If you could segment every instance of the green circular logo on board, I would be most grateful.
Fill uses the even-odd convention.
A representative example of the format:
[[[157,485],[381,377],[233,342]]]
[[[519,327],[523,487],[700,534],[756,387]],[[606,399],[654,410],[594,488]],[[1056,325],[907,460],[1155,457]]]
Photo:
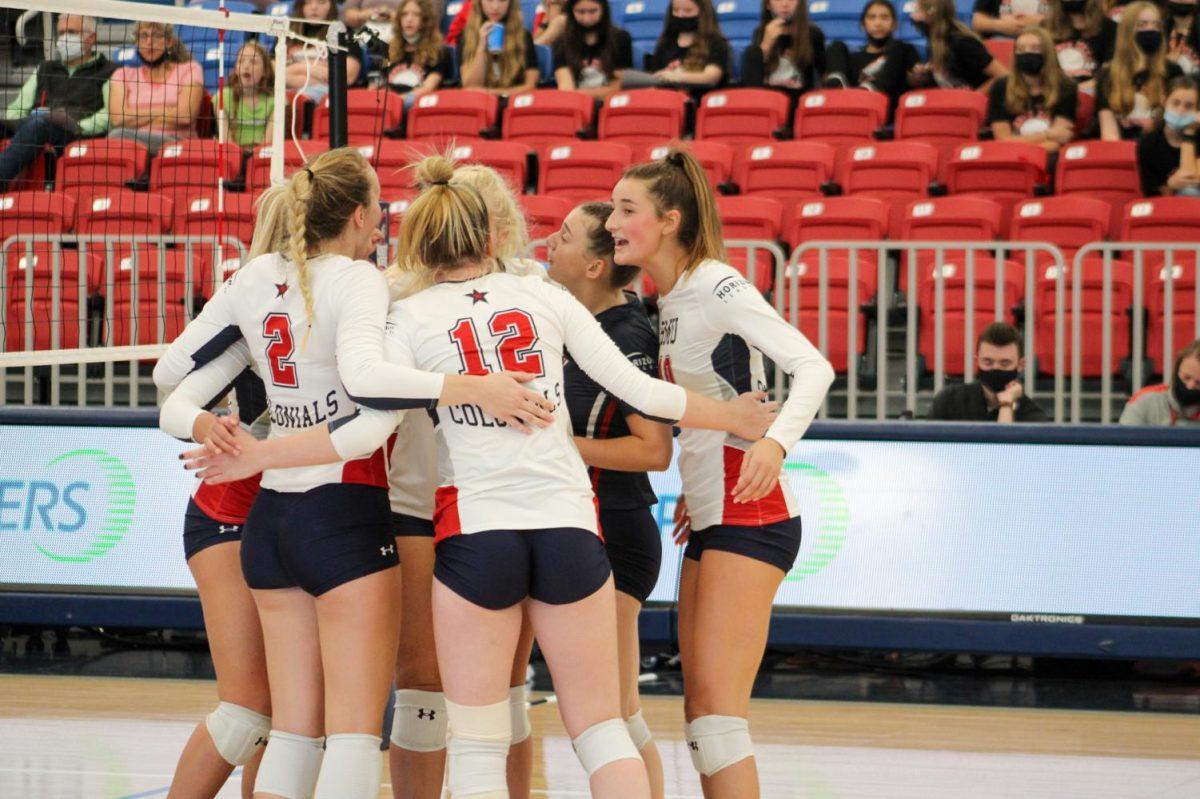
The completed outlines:
[[[121,460],[104,450],[95,448],[82,448],[59,455],[45,466],[50,478],[28,482],[20,507],[22,525],[41,554],[58,563],[88,563],[112,550],[128,532],[132,524],[136,498],[135,486],[131,473]]]
[[[850,518],[849,504],[845,494],[837,480],[826,471],[807,463],[785,463],[785,472],[802,480],[807,488],[805,497],[816,497],[815,531],[811,533],[808,521],[813,515],[805,507],[805,529],[800,555],[785,579],[788,582],[799,582],[822,572],[836,557],[844,545],[848,530]]]

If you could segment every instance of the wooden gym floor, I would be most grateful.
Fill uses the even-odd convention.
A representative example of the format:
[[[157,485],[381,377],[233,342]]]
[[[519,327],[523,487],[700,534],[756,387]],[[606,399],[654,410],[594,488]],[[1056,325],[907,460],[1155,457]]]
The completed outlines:
[[[795,700],[758,700],[751,715],[765,799],[821,799],[965,797],[1031,799],[1179,799],[1200,797],[1200,715],[1186,714],[1030,709]],[[215,705],[215,683],[202,680],[0,675],[0,799],[138,799],[165,796],[176,758],[196,722]],[[552,704],[531,709],[537,743],[534,798],[569,799],[587,796],[586,782]],[[646,716],[662,750],[669,799],[700,798],[700,790],[680,734],[682,703],[678,697],[654,696],[646,698]],[[238,797],[236,776],[219,796]],[[385,770],[380,797],[391,796]]]

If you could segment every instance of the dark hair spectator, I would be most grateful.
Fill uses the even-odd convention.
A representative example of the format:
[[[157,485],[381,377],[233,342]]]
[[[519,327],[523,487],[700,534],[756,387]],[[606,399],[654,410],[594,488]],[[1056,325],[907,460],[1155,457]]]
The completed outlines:
[[[1003,322],[993,322],[982,331],[977,340],[975,381],[946,387],[934,397],[929,419],[943,421],[995,421],[1000,423],[1049,421],[1045,411],[1033,400],[1025,395],[1020,378],[1025,366],[1023,343],[1020,332],[1010,324]]]
[[[1056,48],[1060,65],[1067,76],[1084,86],[1089,88],[1098,69],[1111,58],[1115,43],[1117,23],[1105,13],[1105,0],[1049,0],[1047,16],[1042,25],[1050,32]]]
[[[5,118],[8,125],[15,127],[13,139],[0,155],[0,192],[5,191],[12,180],[40,155],[46,144],[60,150],[77,138],[105,134],[109,126],[110,79],[117,67],[103,55],[96,52],[96,20],[90,17],[62,14],[57,21],[56,58],[41,63],[8,105]]]
[[[612,24],[611,9],[608,0],[571,0],[567,3],[565,31],[554,47],[554,62],[556,83],[559,89],[584,91],[601,101],[619,87],[622,72],[632,67],[632,41],[628,33]]]
[[[742,84],[749,86],[766,86],[798,92],[814,88],[826,69],[824,32],[810,21],[805,0],[763,0],[760,24],[754,32],[751,45],[744,53],[742,64]]]
[[[1200,426],[1200,338],[1184,347],[1175,358],[1168,383],[1144,388],[1129,399],[1119,419],[1120,424],[1154,426]]]
[[[647,68],[662,83],[700,89],[718,86],[725,80],[730,60],[730,48],[720,30],[711,0],[671,0],[670,8],[654,50],[648,61]]]
[[[473,0],[468,20],[457,45],[463,87],[481,89],[503,96],[533,89],[538,82],[539,70],[532,36],[526,28],[518,0]]]
[[[826,46],[826,70],[825,86],[830,87],[858,87],[887,94],[889,98],[890,117],[901,94],[908,89],[906,76],[921,60],[916,48],[895,38],[899,20],[895,7],[890,0],[867,0],[860,15],[860,24],[866,37],[864,46],[851,53],[845,43],[836,40]]]
[[[1101,140],[1135,139],[1152,124],[1155,113],[1162,108],[1166,84],[1183,73],[1177,65],[1167,59],[1164,41],[1162,13],[1154,3],[1141,1],[1128,4],[1120,15],[1112,60],[1097,73],[1096,94],[1097,123]]]
[[[142,142],[153,156],[164,144],[195,135],[198,113],[205,93],[203,71],[179,39],[172,24],[158,22],[138,21],[133,28],[140,65],[123,67],[114,73],[110,83],[109,105],[110,137]]]
[[[909,74],[909,84],[914,88],[928,87],[984,89],[991,80],[1007,74],[1007,69],[994,59],[979,37],[957,18],[954,0],[916,0],[911,16],[914,26],[924,34],[928,43],[928,63],[917,65]]]
[[[1200,104],[1200,86],[1194,78],[1180,76],[1169,84],[1163,110],[1154,127],[1140,137],[1137,147],[1137,159],[1141,176],[1142,191],[1148,196],[1177,194],[1200,197],[1200,177],[1197,173],[1197,138],[1198,124],[1197,109]]]
[[[436,14],[431,0],[404,0],[393,20],[393,33],[389,51],[389,68],[386,78],[388,86],[394,91],[404,94],[405,105],[410,106],[418,97],[435,91],[453,76],[452,53],[443,43]]]
[[[1014,72],[993,82],[989,94],[988,122],[996,140],[1018,140],[1038,144],[1050,152],[1055,152],[1073,137],[1077,103],[1076,84],[1064,75],[1058,62],[1050,34],[1044,28],[1032,27],[1020,32],[1014,44]]]

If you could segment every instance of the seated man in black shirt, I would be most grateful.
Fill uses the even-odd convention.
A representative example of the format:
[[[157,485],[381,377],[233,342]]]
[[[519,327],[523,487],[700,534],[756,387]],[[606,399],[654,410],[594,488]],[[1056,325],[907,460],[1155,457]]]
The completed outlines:
[[[936,395],[928,419],[940,421],[996,421],[1001,423],[1049,421],[1046,413],[1032,399],[1025,396],[1019,377],[1024,368],[1023,344],[1019,330],[1004,322],[994,322],[984,329],[977,341],[977,366],[976,381],[947,387]]]

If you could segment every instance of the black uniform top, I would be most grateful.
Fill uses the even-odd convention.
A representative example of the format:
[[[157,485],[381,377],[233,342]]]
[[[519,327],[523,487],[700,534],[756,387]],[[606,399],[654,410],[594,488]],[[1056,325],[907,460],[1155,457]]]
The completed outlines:
[[[928,418],[932,420],[945,421],[997,421],[999,413],[999,406],[989,410],[982,386],[978,381],[970,383],[948,386],[936,395]],[[1014,410],[1014,422],[1045,422],[1050,420],[1045,412],[1033,399],[1026,396],[1017,401]]]
[[[638,412],[630,406],[609,394],[578,367],[568,352],[564,370],[565,396],[575,436],[600,439],[616,438],[631,435],[625,417]],[[595,317],[604,330],[633,364],[651,376],[657,377],[658,349],[658,336],[638,298],[630,294],[627,303],[604,311]],[[658,501],[645,472],[621,472],[588,467],[594,488],[601,510],[632,510],[653,505]]]

